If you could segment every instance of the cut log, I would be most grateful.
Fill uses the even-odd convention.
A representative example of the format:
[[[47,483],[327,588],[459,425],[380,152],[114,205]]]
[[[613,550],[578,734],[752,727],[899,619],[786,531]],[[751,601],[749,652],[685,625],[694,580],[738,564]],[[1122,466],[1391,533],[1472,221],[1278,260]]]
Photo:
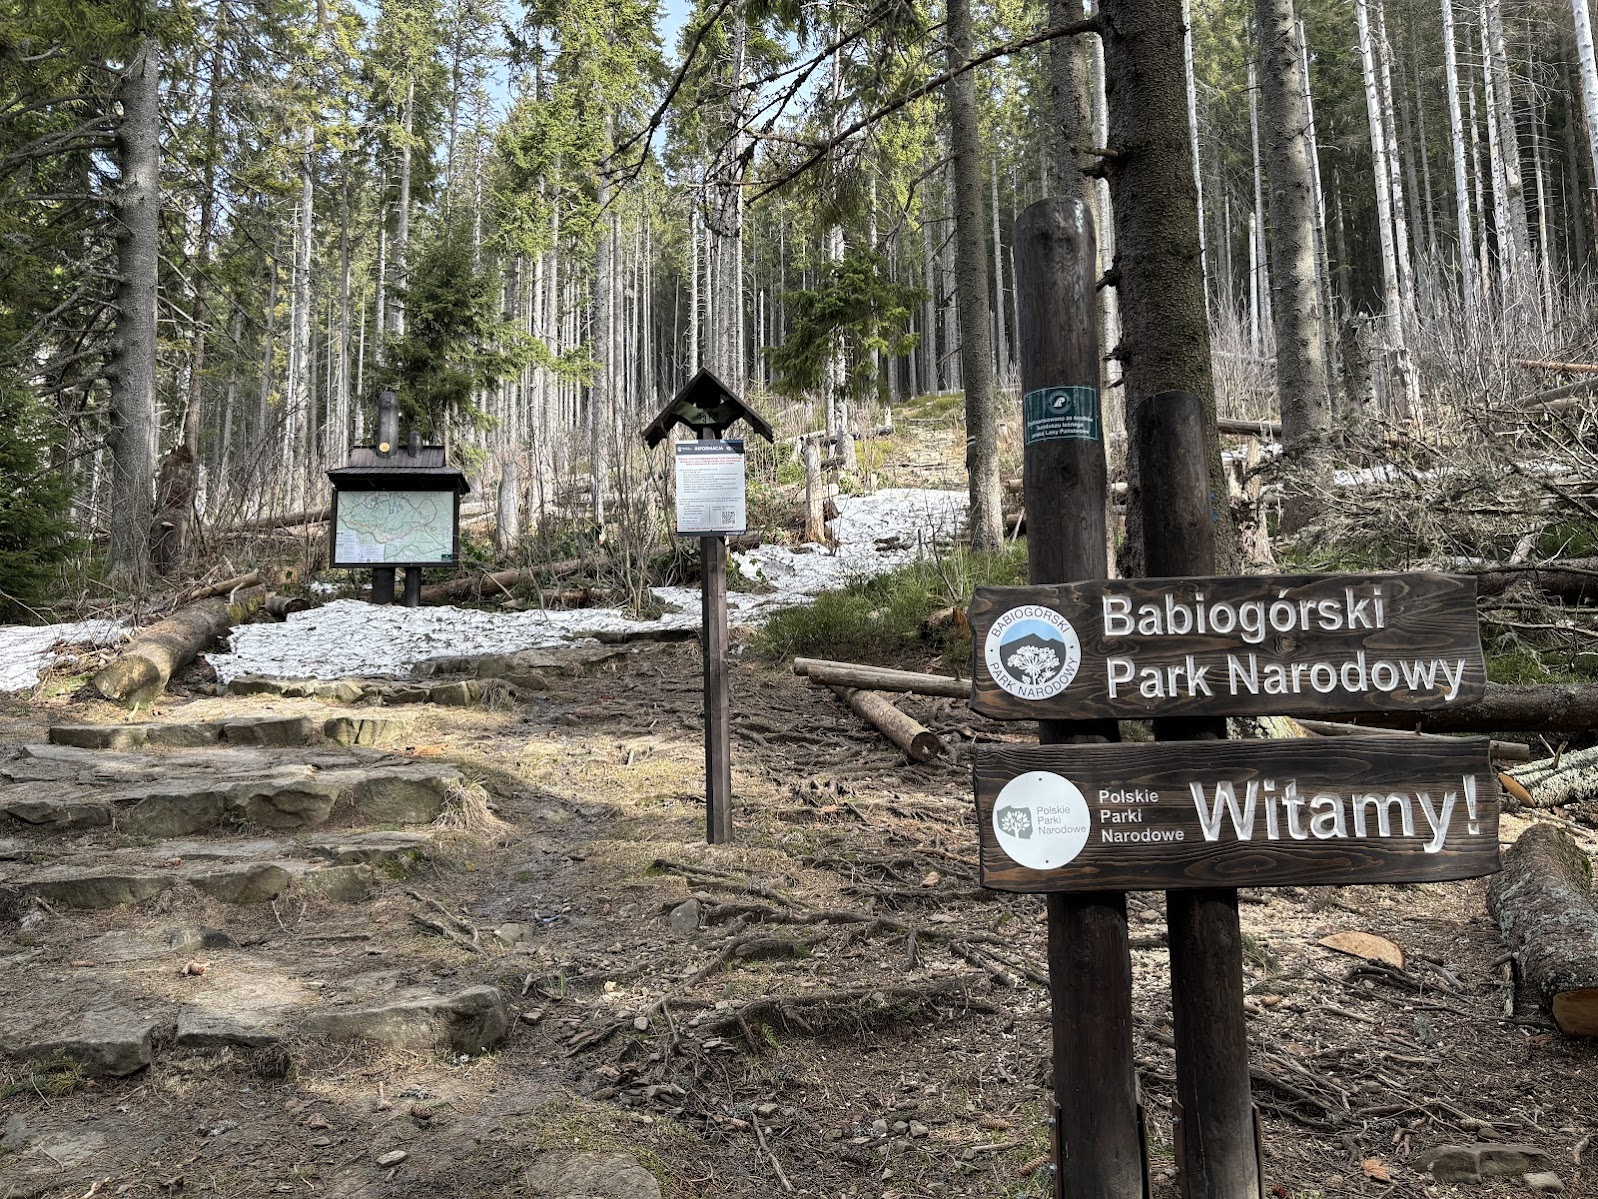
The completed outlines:
[[[1222,418],[1216,420],[1217,431],[1221,433],[1246,435],[1261,439],[1278,440],[1282,435],[1282,428],[1279,422],[1267,421],[1252,421]]]
[[[1519,981],[1551,1014],[1562,1032],[1570,1036],[1598,1036],[1598,899],[1592,892],[1592,862],[1571,836],[1550,823],[1535,824],[1504,854],[1503,871],[1491,881],[1486,903],[1514,960]]]
[[[808,677],[813,684],[840,687],[849,687],[883,692],[970,699],[971,682],[945,676],[818,659],[795,658],[793,670],[796,675]]]
[[[263,608],[269,614],[280,619],[286,618],[289,614],[309,610],[312,605],[309,598],[270,594],[266,596]]]
[[[259,571],[253,571],[247,574],[226,579],[199,587],[183,595],[173,606],[177,606],[199,599],[220,596],[226,597],[236,592],[262,584],[263,579]]]
[[[161,694],[172,674],[190,662],[214,640],[226,634],[229,628],[260,606],[265,592],[254,589],[231,604],[220,598],[207,598],[185,606],[138,634],[122,654],[93,677],[93,686],[107,699],[123,702],[143,702]]]
[[[911,717],[900,710],[881,692],[845,687],[831,688],[856,714],[876,728],[914,762],[924,762],[941,755],[944,747],[940,739]]]
[[[222,533],[234,533],[288,528],[327,522],[331,519],[332,511],[330,506],[322,508],[272,515],[237,524],[218,530]]]
[[[1513,731],[1559,732],[1589,732],[1598,727],[1598,684],[1488,685],[1484,696],[1479,702],[1423,713],[1361,713],[1337,714],[1341,720],[1357,722],[1363,729],[1373,727],[1404,728],[1427,733]]]
[[[1438,736],[1434,734],[1418,734],[1406,729],[1390,729],[1368,728],[1353,724],[1304,718],[1297,718],[1294,722],[1308,732],[1321,736],[1375,735],[1410,736]],[[1492,756],[1502,761],[1530,762],[1532,752],[1530,747],[1518,742],[1494,740],[1490,743]]]
[[[1598,373],[1598,364],[1528,359],[1516,359],[1516,364],[1528,368],[1581,374],[1579,373],[1593,374]]]
[[[1512,772],[1513,777],[1530,795],[1530,807],[1553,808],[1598,799],[1598,746],[1568,752],[1518,768]]]
[[[557,578],[583,569],[591,563],[584,559],[572,559],[533,568],[519,568],[466,577],[421,588],[421,599],[424,604],[433,604],[460,599],[495,598],[506,593],[518,583],[535,581],[541,578]]]
[[[1559,560],[1541,564],[1497,565],[1484,568],[1476,572],[1478,597],[1494,597],[1502,594],[1517,584],[1525,583],[1548,595],[1570,603],[1598,603],[1598,558],[1586,558]]]

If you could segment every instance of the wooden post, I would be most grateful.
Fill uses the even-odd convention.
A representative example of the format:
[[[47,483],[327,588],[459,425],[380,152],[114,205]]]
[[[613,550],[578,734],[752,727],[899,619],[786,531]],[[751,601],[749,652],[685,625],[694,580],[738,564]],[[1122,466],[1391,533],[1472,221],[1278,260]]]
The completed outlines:
[[[1125,894],[1046,895],[1055,1098],[1054,1185],[1055,1199],[1142,1199],[1147,1194],[1132,1044],[1131,969]],[[1091,401],[1096,417],[1100,376],[1096,284],[1096,247],[1091,215],[1081,201],[1057,197],[1029,206],[1014,227],[1020,380],[1023,397],[1062,388]],[[1102,423],[1096,419],[1062,437],[1039,427],[1025,437],[1023,482],[1028,524],[1029,576],[1034,585],[1107,577],[1107,485]],[[1115,721],[1039,721],[1042,744],[1118,741]]]
[[[1167,892],[1167,905],[1177,1083],[1176,1138],[1184,1199],[1252,1199],[1264,1192],[1249,1078],[1247,1033],[1243,1003],[1242,941],[1235,888]],[[1209,575],[1215,570],[1214,540],[1219,500],[1212,494],[1206,465],[1203,406],[1197,395],[1173,390],[1139,403],[1132,414],[1138,461],[1158,466],[1144,473],[1142,497],[1146,570],[1150,577]],[[1225,739],[1225,718],[1169,718],[1153,722],[1157,741]]]
[[[807,438],[802,441],[802,456],[805,475],[806,509],[806,519],[803,540],[809,543],[826,545],[828,541],[825,519],[825,510],[826,487],[821,465],[820,447],[816,438]]]
[[[403,594],[403,606],[410,608],[416,608],[420,606],[421,600],[421,587],[422,571],[420,567],[405,567]]]
[[[371,602],[375,604],[390,604],[394,603],[396,576],[396,568],[390,567],[373,568]]]
[[[731,841],[730,708],[727,673],[728,631],[726,588],[727,545],[724,536],[701,537],[702,573],[702,609],[704,676],[706,806],[706,835],[708,844],[725,844]],[[698,440],[716,440],[718,431],[701,426]]]

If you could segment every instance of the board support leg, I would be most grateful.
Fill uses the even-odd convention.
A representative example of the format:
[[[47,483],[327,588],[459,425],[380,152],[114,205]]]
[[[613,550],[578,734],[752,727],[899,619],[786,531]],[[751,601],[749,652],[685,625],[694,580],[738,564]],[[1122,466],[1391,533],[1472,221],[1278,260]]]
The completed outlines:
[[[420,608],[421,600],[422,572],[421,567],[406,567],[405,572],[403,590],[403,606],[410,608]]]
[[[376,604],[393,604],[395,595],[396,569],[392,567],[373,568],[372,580],[371,603]]]
[[[724,536],[701,537],[705,732],[706,838],[711,845],[731,842],[730,699],[727,671],[728,631],[726,588],[727,545]]]

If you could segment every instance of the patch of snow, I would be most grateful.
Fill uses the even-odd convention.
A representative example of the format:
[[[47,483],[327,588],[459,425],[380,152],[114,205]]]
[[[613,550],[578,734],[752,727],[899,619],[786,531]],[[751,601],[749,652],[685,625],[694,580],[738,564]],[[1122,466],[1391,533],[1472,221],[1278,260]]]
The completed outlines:
[[[90,620],[80,622],[40,626],[0,626],[0,693],[29,690],[36,686],[43,672],[68,656],[59,649],[64,646],[87,644],[98,647],[116,644],[130,635],[132,630],[122,621]]]
[[[251,673],[291,678],[402,677],[425,658],[493,652],[506,653],[594,638],[595,634],[653,630],[697,630],[700,625],[700,594],[697,588],[661,587],[653,594],[672,610],[656,620],[630,620],[618,609],[504,612],[440,607],[406,608],[344,599],[288,617],[284,623],[240,626],[231,636],[229,653],[207,655],[222,682]],[[749,625],[774,609],[808,602],[818,593],[895,568],[928,551],[934,541],[954,538],[965,520],[968,495],[962,491],[892,489],[861,497],[839,496],[839,516],[831,525],[835,548],[763,546],[731,555],[731,566],[744,576],[745,584],[768,583],[774,590],[759,595],[731,589],[728,596],[729,621]]]

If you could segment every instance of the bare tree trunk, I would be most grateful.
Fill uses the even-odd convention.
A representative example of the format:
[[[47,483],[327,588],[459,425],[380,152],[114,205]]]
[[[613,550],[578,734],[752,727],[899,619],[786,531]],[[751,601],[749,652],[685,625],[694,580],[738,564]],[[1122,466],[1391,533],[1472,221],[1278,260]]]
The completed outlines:
[[[154,36],[147,37],[129,60],[117,89],[123,115],[117,131],[117,152],[121,175],[116,202],[119,231],[117,239],[118,279],[115,291],[117,314],[114,356],[110,372],[110,443],[113,470],[109,514],[108,574],[120,584],[142,589],[148,577],[157,436],[155,401],[160,184],[160,45]]]
[[[1006,323],[1004,256],[1000,227],[997,159],[991,159],[990,164],[992,246],[994,281],[993,317],[996,351],[995,366],[996,378],[1002,381],[1010,371],[1010,356]]]
[[[408,283],[408,261],[412,174],[412,138],[414,123],[414,107],[415,85],[413,80],[407,88],[402,124],[403,137],[401,145],[399,187],[395,229],[391,254],[394,294],[389,301],[386,334],[393,337],[403,336],[405,331],[405,305],[404,290]]]
[[[1592,173],[1598,179],[1598,60],[1595,56],[1594,40],[1587,0],[1571,0],[1574,20],[1574,28],[1581,83],[1581,91]],[[1578,212],[1578,220],[1583,220],[1585,214]]]
[[[1269,152],[1265,158],[1270,188],[1270,255],[1277,362],[1277,389],[1286,451],[1294,457],[1298,485],[1289,491],[1283,519],[1291,530],[1304,526],[1318,511],[1318,496],[1331,484],[1331,465],[1324,444],[1331,427],[1331,403],[1323,354],[1324,339],[1315,260],[1315,213],[1304,82],[1293,0],[1257,0],[1255,18],[1260,41],[1261,95]]]
[[[613,399],[614,363],[611,324],[612,288],[611,266],[612,246],[607,208],[610,195],[608,177],[602,173],[598,183],[597,206],[601,216],[596,241],[595,274],[593,308],[593,350],[596,366],[590,393],[588,419],[591,509],[597,531],[602,539],[605,525],[605,488],[607,479],[606,440]]]
[[[924,307],[924,342],[926,354],[925,389],[929,394],[939,392],[939,355],[937,317],[938,311],[938,289],[936,265],[928,206],[923,202],[921,214],[923,241],[926,301]]]
[[[1209,260],[1206,230],[1194,56],[1192,29],[1191,0],[1182,0],[1184,66],[1189,130],[1197,206],[1201,266],[1204,279],[1204,297],[1207,317],[1209,310]]]
[[[1108,174],[1113,205],[1122,329],[1119,347],[1126,403],[1129,407],[1167,390],[1184,390],[1201,397],[1207,417],[1206,457],[1212,497],[1226,497],[1228,484],[1221,465],[1198,233],[1197,206],[1182,66],[1184,27],[1180,0],[1103,0],[1106,89],[1110,98]],[[1127,537],[1122,550],[1123,575],[1141,575],[1144,561],[1139,496],[1129,496]],[[1229,570],[1235,560],[1235,538],[1229,522],[1220,521],[1215,533],[1218,569]],[[1133,474],[1131,486],[1140,490],[1140,475]]]
[[[1052,112],[1055,135],[1052,188],[1055,194],[1082,199],[1091,204],[1090,186],[1083,172],[1093,165],[1091,137],[1092,131],[1088,37],[1079,36],[1053,39],[1049,44]],[[1060,27],[1082,20],[1083,0],[1048,0],[1048,18],[1051,27]]]
[[[1486,59],[1492,89],[1487,120],[1498,129],[1503,189],[1508,228],[1499,230],[1501,245],[1507,244],[1512,265],[1508,275],[1518,281],[1531,261],[1518,139],[1514,117],[1510,77],[1505,46],[1500,0],[1483,0],[1483,24]]]
[[[294,276],[291,371],[287,404],[287,440],[290,454],[288,463],[293,473],[291,494],[301,506],[309,500],[305,490],[307,473],[311,468],[309,447],[313,444],[312,429],[314,422],[312,392],[314,371],[312,337],[312,302],[311,273],[314,236],[313,128],[308,125],[304,132],[300,166],[301,190]]]
[[[997,408],[992,376],[992,357],[988,339],[991,317],[983,241],[980,142],[974,75],[967,70],[950,82],[947,91],[955,188],[954,202],[956,266],[961,332],[960,355],[965,394],[967,433],[967,467],[971,502],[970,525],[971,545],[978,550],[995,550],[1003,545],[1002,499],[999,460]],[[970,0],[949,0],[949,67],[956,68],[971,58],[972,41]]]
[[[1474,326],[1477,311],[1478,287],[1475,269],[1475,245],[1471,214],[1464,133],[1459,92],[1458,67],[1452,8],[1453,0],[1441,0],[1445,80],[1448,103],[1455,190],[1457,235],[1459,250],[1461,292],[1468,323]]]

